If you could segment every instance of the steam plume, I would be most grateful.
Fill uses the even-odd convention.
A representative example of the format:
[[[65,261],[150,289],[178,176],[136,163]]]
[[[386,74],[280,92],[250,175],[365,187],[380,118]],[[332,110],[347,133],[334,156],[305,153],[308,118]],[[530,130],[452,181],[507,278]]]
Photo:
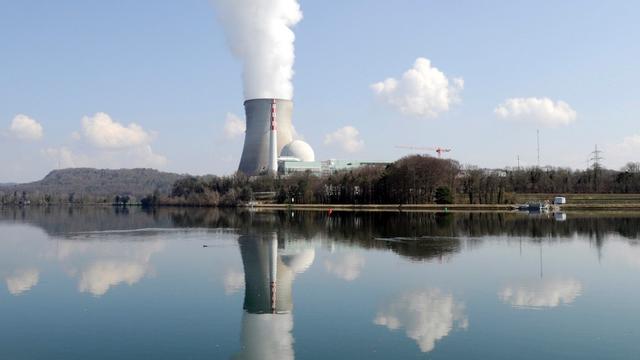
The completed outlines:
[[[243,62],[244,95],[246,99],[263,98],[273,98],[292,99],[293,93],[292,79],[293,73],[295,35],[291,28],[302,19],[302,13],[297,0],[213,0],[218,14],[218,18],[225,30],[228,43],[233,54]]]

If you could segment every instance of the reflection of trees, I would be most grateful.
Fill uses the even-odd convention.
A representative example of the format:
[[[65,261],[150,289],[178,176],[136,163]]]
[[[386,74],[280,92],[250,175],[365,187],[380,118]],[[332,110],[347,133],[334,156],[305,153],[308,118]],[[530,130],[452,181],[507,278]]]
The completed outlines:
[[[150,228],[162,228],[174,226],[168,213],[145,213],[136,208],[127,213],[123,213],[119,208],[98,206],[76,207],[50,206],[52,207],[12,208],[0,208],[0,220],[19,221],[31,223],[41,228],[50,235],[60,235],[77,232],[120,230]]]
[[[132,207],[127,215],[108,207],[68,208],[61,207],[39,208],[0,208],[0,221],[17,221],[33,223],[53,235],[62,235],[72,232],[150,228],[191,227],[236,229],[241,234],[276,231],[279,237],[305,239],[320,237],[355,246],[367,248],[385,248],[414,259],[428,259],[458,252],[461,244],[458,238],[492,236],[523,237],[551,241],[559,241],[579,235],[592,239],[599,248],[608,234],[616,234],[628,238],[640,238],[640,216],[632,214],[570,214],[567,221],[558,222],[551,216],[531,217],[516,213],[464,213],[392,212],[334,212],[330,215],[324,211],[254,211],[229,209],[193,208],[162,208],[146,211]],[[401,241],[380,241],[379,238],[406,238]],[[415,238],[425,238],[419,241]]]

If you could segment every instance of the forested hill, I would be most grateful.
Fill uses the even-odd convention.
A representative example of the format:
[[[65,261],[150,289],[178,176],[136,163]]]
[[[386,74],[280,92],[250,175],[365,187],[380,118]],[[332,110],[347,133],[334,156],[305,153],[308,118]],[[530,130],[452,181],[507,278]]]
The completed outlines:
[[[116,195],[125,194],[136,197],[142,197],[157,190],[164,193],[170,191],[172,184],[184,176],[178,174],[163,172],[151,169],[120,169],[116,170],[84,168],[75,168],[71,169],[55,170],[46,175],[42,180],[30,183],[13,185],[0,185],[0,191],[5,193],[24,192],[31,194],[45,194],[57,196],[66,196],[70,194],[77,196],[109,197]]]

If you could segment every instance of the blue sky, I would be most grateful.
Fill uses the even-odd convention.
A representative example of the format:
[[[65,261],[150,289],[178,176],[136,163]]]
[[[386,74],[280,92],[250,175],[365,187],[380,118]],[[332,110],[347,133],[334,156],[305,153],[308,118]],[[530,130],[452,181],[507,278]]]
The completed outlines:
[[[640,4],[634,1],[373,1],[326,2],[299,0],[305,18],[295,26],[294,125],[302,137],[314,147],[318,159],[347,158],[393,160],[407,153],[394,145],[452,147],[449,156],[465,163],[488,167],[515,166],[518,154],[523,164],[536,164],[536,128],[541,133],[541,164],[582,168],[596,143],[604,150],[605,166],[615,168],[640,158],[640,96],[638,64],[640,24],[637,20]],[[64,1],[25,0],[3,2],[0,12],[0,182],[36,180],[58,166],[122,167],[149,166],[175,172],[229,174],[236,170],[242,147],[242,135],[231,138],[223,131],[229,113],[243,117],[242,65],[231,54],[211,1]],[[400,80],[419,58],[425,58],[453,85],[454,78],[464,79],[464,86],[447,108],[430,117],[403,112],[390,99],[376,95],[370,86],[391,77]],[[123,131],[133,142],[129,148],[107,142],[87,127],[101,119]],[[553,126],[557,107],[543,113],[531,108],[531,99],[549,99],[554,107],[562,100],[574,113]],[[357,129],[356,147],[337,140],[325,145],[326,136],[348,126]],[[522,99],[526,107],[524,115],[512,111],[503,119],[494,110],[509,99]],[[12,127],[19,113],[38,123],[42,130],[33,134],[32,122]]]

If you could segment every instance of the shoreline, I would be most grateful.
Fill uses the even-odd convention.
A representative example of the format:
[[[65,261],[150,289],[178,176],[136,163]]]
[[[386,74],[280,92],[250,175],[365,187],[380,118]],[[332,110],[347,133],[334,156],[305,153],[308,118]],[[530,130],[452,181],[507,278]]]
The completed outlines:
[[[510,204],[450,204],[446,205],[432,204],[253,204],[238,206],[242,208],[248,208],[282,210],[308,210],[357,211],[395,211],[399,212],[408,211],[417,212],[421,211],[430,212],[518,212],[516,205]],[[555,212],[576,211],[592,211],[607,212],[616,211],[631,212],[640,211],[640,203],[630,203],[628,204],[570,204],[557,206]],[[554,212],[552,209],[546,212]]]
[[[82,204],[42,204],[14,205],[0,204],[0,209],[17,208],[66,207],[98,207],[123,209],[128,208],[145,208],[150,209],[173,208],[177,209],[182,208],[188,209],[217,208],[235,209],[276,210],[339,211],[388,212],[528,212],[518,210],[516,205],[512,204],[449,204],[445,205],[435,204],[274,204],[264,203],[240,204],[232,206],[198,205],[170,205],[158,204],[146,207],[138,203],[129,204],[125,206],[100,203],[86,203]],[[591,204],[586,203],[582,204],[571,204],[559,205],[542,213],[585,211],[604,212],[640,212],[640,203],[629,203]]]

